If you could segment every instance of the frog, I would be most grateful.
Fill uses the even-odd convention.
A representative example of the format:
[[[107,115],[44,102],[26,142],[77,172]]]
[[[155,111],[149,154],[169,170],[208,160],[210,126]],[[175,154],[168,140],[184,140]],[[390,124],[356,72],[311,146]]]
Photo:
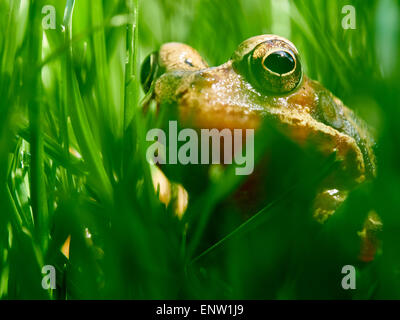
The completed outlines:
[[[176,104],[178,120],[185,125],[193,128],[218,129],[253,129],[257,133],[266,118],[276,123],[280,131],[299,146],[312,145],[318,152],[327,157],[333,154],[341,167],[321,182],[313,203],[312,215],[316,221],[323,223],[332,216],[348,196],[349,192],[366,181],[376,177],[376,159],[374,151],[375,142],[368,125],[337,97],[320,83],[306,76],[299,51],[291,41],[278,35],[266,34],[252,37],[240,43],[229,60],[220,66],[210,67],[195,49],[183,43],[173,42],[163,44],[158,51],[151,53],[142,64],[141,75],[142,86],[147,95],[147,101],[155,101],[158,108],[166,103]],[[162,197],[161,201],[167,205],[171,198],[171,184],[166,177],[155,168],[153,178],[154,186]],[[179,215],[183,215],[188,203],[188,196],[181,185],[178,194],[184,195],[183,200],[178,201],[180,210]]]

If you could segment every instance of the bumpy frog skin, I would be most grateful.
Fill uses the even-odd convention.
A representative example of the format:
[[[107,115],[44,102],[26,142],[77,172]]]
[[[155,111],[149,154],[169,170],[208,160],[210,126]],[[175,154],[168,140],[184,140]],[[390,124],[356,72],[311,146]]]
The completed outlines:
[[[295,46],[287,39],[274,35],[261,35],[249,39],[240,44],[230,60],[218,67],[208,67],[197,51],[187,45],[179,43],[168,43],[163,45],[157,53],[149,57],[142,72],[142,82],[146,90],[154,89],[152,95],[158,105],[168,102],[177,103],[179,119],[183,124],[194,128],[241,129],[258,129],[265,118],[274,120],[286,135],[301,145],[314,145],[324,156],[336,152],[337,158],[341,160],[340,170],[325,180],[315,200],[314,216],[319,221],[325,221],[345,199],[349,190],[375,175],[376,165],[372,148],[374,143],[365,124],[334,95],[317,82],[309,79],[303,73],[300,56]]]

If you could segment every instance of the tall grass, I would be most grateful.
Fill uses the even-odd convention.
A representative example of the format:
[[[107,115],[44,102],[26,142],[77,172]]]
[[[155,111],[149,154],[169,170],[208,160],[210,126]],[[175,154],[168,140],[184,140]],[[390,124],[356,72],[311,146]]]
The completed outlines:
[[[45,299],[125,298],[258,298],[288,299],[303,298],[399,298],[400,286],[399,232],[400,228],[400,181],[398,124],[400,119],[399,4],[396,0],[346,1],[300,0],[286,1],[252,0],[177,0],[79,0],[0,0],[0,299],[40,298]],[[331,162],[320,163],[271,129],[261,133],[256,142],[259,157],[265,149],[272,151],[271,180],[267,182],[269,203],[259,212],[248,212],[251,220],[243,221],[236,203],[226,203],[225,198],[236,190],[242,181],[230,170],[209,176],[202,167],[166,166],[165,171],[171,179],[181,182],[190,193],[190,205],[182,221],[178,219],[158,201],[152,185],[149,166],[145,158],[145,135],[148,129],[159,125],[159,120],[151,112],[144,116],[139,104],[143,97],[138,78],[140,63],[146,55],[168,40],[185,42],[196,48],[212,66],[228,60],[237,45],[246,38],[263,33],[277,33],[292,40],[299,49],[307,74],[328,88],[370,124],[377,138],[378,178],[354,191],[346,202],[327,223],[321,226],[309,218],[309,207],[318,181],[331,167]],[[375,209],[383,220],[382,251],[372,263],[364,264],[356,260],[361,245],[357,233],[361,228],[367,211]],[[348,263],[357,267],[357,290],[344,291],[341,286],[341,268]],[[41,269],[45,265],[54,265],[57,270],[57,290],[43,290]],[[342,6],[352,3],[357,13],[356,30],[341,28]],[[42,30],[42,9],[47,4],[56,8],[56,29]],[[71,240],[69,260],[59,251],[70,234]]]

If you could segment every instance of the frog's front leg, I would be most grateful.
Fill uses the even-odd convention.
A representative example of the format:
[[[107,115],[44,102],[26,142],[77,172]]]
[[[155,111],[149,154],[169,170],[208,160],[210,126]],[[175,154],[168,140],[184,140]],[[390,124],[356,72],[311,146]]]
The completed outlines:
[[[172,210],[176,216],[180,219],[182,218],[187,208],[188,204],[188,194],[184,187],[180,184],[173,182],[169,181],[160,168],[155,165],[151,165],[151,173],[153,185],[156,193],[161,203],[162,203],[167,207],[172,206]]]
[[[316,198],[313,207],[313,215],[316,220],[320,222],[326,221],[346,199],[349,192],[361,183],[365,181],[369,173],[365,165],[363,154],[356,141],[353,137],[330,126],[316,121],[311,115],[293,112],[290,118],[280,115],[279,123],[282,128],[284,133],[289,133],[288,135],[301,146],[315,148],[322,156],[327,157],[334,152],[339,163],[338,167],[322,181],[318,189]]]

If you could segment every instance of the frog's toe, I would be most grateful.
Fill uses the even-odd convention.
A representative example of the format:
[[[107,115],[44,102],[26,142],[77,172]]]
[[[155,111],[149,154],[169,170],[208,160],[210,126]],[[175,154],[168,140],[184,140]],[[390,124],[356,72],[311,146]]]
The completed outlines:
[[[323,223],[329,218],[346,199],[349,191],[341,191],[337,189],[325,189],[318,193],[314,201],[313,212],[313,216],[318,222]]]
[[[157,195],[161,203],[162,203],[167,207],[171,206],[174,213],[181,220],[186,211],[188,204],[188,194],[184,187],[180,184],[169,181],[162,171],[156,166],[151,166],[151,172],[153,183],[154,188]]]

